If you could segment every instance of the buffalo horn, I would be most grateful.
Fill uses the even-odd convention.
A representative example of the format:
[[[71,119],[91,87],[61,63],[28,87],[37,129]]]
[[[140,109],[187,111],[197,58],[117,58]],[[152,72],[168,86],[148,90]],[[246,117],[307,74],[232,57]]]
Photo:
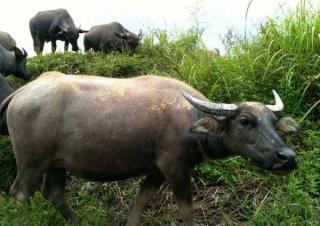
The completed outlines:
[[[59,26],[59,27],[61,30],[62,31],[66,33],[68,32],[67,29],[62,26]]]
[[[79,33],[85,33],[89,31],[87,30],[85,30],[81,29],[81,25],[79,25],[78,32]]]
[[[280,97],[275,90],[272,90],[275,100],[275,105],[267,105],[265,106],[271,110],[271,111],[276,112],[282,111],[284,107],[284,105]]]
[[[78,32],[81,33],[87,33],[89,31],[87,30],[82,30],[84,29],[79,28]]]
[[[183,90],[181,90],[183,95],[193,106],[199,110],[209,114],[212,114],[218,116],[225,116],[232,115],[236,113],[238,109],[238,105],[234,104],[214,103],[200,100],[194,97],[187,93]]]
[[[27,51],[23,48],[22,47],[23,53],[23,57],[25,57],[25,59],[28,55]]]
[[[139,40],[142,39],[143,35],[142,30],[140,28],[138,36]]]

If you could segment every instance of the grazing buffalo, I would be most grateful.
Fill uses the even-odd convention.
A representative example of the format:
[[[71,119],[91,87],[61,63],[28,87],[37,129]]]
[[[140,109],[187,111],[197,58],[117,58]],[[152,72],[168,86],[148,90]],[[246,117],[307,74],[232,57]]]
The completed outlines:
[[[12,92],[13,94],[13,90],[6,81],[4,77],[3,77],[1,73],[0,74],[0,103],[2,103]],[[5,112],[0,119],[0,134],[3,135],[8,135],[7,121],[6,118],[6,112]]]
[[[214,57],[220,57],[220,50],[217,48],[213,48],[215,49],[209,50],[212,54]]]
[[[7,109],[8,126],[16,159],[18,172],[10,191],[17,201],[26,202],[34,192],[43,177],[43,195],[53,203],[56,209],[60,211],[64,217],[69,218],[76,224],[80,219],[67,203],[64,194],[66,179],[66,172],[95,181],[114,181],[141,175],[146,175],[132,212],[127,222],[128,226],[138,226],[144,207],[164,181],[168,181],[176,198],[180,213],[186,225],[194,225],[192,210],[191,171],[195,165],[207,159],[215,159],[238,154],[260,167],[267,170],[287,172],[297,167],[297,158],[295,153],[279,136],[277,124],[282,122],[273,113],[282,110],[283,104],[278,94],[274,91],[276,105],[268,105],[258,102],[245,102],[230,104],[212,103],[200,93],[188,85],[175,79],[158,76],[143,76],[127,79],[119,79],[90,76],[81,76],[67,75],[57,72],[49,72],[12,94],[1,106],[1,114]],[[290,128],[290,124],[281,128]]]
[[[127,50],[131,53],[135,50],[139,43],[143,35],[141,31],[138,35],[135,34],[129,31],[125,28],[118,22],[112,22],[112,23],[94,26],[85,34],[84,39],[84,43],[85,51],[91,50],[91,48],[95,51],[100,51],[106,53],[112,51],[116,51],[123,52],[123,50]]]
[[[27,80],[31,78],[31,72],[26,68],[27,52],[23,49],[22,48],[23,52],[19,49],[20,48],[14,47],[12,52],[6,49],[1,45],[0,46],[0,74],[1,72],[3,76],[6,76],[12,74],[19,78],[21,78],[25,80]]]
[[[0,45],[1,45],[5,48],[10,51],[13,51],[14,47],[16,47],[16,43],[14,39],[12,38],[10,34],[6,32],[0,31]]]
[[[42,53],[45,42],[51,42],[52,50],[53,54],[56,50],[56,41],[60,40],[65,42],[64,49],[65,51],[69,51],[68,50],[69,43],[71,43],[73,51],[78,51],[79,49],[77,42],[79,37],[79,33],[87,32],[81,29],[76,27],[70,15],[67,10],[63,9],[58,9],[54,10],[51,10],[39,12],[32,18],[30,20],[29,24],[30,30],[33,40],[34,49],[38,56]]]

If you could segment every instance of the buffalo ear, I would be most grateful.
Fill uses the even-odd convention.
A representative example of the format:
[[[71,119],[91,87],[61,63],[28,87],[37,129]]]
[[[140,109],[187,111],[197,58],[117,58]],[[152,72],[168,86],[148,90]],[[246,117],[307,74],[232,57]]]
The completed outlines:
[[[220,127],[220,123],[221,123],[224,121],[225,117],[204,117],[195,122],[191,128],[190,129],[190,133],[197,133],[204,134],[210,136],[214,136],[218,135],[218,132]]]
[[[124,33],[115,33],[115,35],[121,39],[127,39],[127,35]]]
[[[284,117],[277,121],[277,124],[276,122],[275,127],[281,135],[286,135],[290,134],[295,133],[299,130],[299,125],[293,118],[289,117]]]
[[[14,50],[15,56],[17,61],[20,61],[25,58],[25,56],[23,52],[18,48],[17,47],[13,47],[13,52]]]

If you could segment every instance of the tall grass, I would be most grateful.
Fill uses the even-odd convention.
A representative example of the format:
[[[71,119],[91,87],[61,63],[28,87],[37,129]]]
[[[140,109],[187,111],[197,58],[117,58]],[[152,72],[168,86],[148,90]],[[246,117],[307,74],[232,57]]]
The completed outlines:
[[[237,59],[245,74],[252,80],[256,82],[255,87],[259,87],[259,91],[265,93],[273,87],[278,89],[284,98],[291,112],[300,116],[303,115],[302,119],[306,118],[307,114],[311,114],[316,119],[319,114],[320,86],[319,62],[320,44],[320,18],[318,10],[306,9],[306,3],[302,2],[295,11],[290,13],[283,19],[279,21],[270,19],[265,23],[260,26],[259,33],[250,39],[249,42],[239,42],[231,48],[230,55]]]

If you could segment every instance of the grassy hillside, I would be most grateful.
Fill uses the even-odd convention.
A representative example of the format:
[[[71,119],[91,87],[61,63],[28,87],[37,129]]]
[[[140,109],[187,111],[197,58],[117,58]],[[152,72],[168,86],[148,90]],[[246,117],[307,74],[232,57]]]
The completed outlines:
[[[28,65],[35,78],[43,72],[53,70],[73,74],[86,74],[110,77],[128,77],[144,74],[158,74],[177,78],[190,84],[215,101],[232,102],[247,100],[254,100],[270,103],[274,100],[270,89],[276,89],[285,103],[285,111],[280,115],[291,115],[301,123],[301,132],[288,138],[287,142],[297,150],[300,161],[300,168],[288,176],[276,176],[249,165],[239,157],[209,162],[200,166],[195,170],[193,186],[195,205],[196,222],[201,225],[320,225],[320,59],[320,19],[319,12],[306,10],[303,4],[299,8],[281,20],[270,19],[260,26],[257,35],[245,39],[230,32],[225,37],[224,42],[227,48],[227,55],[220,57],[213,57],[203,45],[198,27],[193,28],[175,37],[169,37],[166,31],[155,30],[147,34],[135,55],[90,53],[60,53],[30,58]],[[81,216],[83,225],[124,225],[139,183],[140,178],[110,183],[90,183],[70,177],[68,188],[68,200]],[[0,225],[69,225],[40,194],[36,193],[28,207],[17,204],[6,194],[15,176],[14,158],[8,137],[0,137]],[[162,192],[158,193],[144,215],[144,225],[181,225],[181,221],[176,209],[175,202],[171,192],[164,185]],[[12,78],[8,78],[9,83],[16,88],[23,85],[22,81]]]

